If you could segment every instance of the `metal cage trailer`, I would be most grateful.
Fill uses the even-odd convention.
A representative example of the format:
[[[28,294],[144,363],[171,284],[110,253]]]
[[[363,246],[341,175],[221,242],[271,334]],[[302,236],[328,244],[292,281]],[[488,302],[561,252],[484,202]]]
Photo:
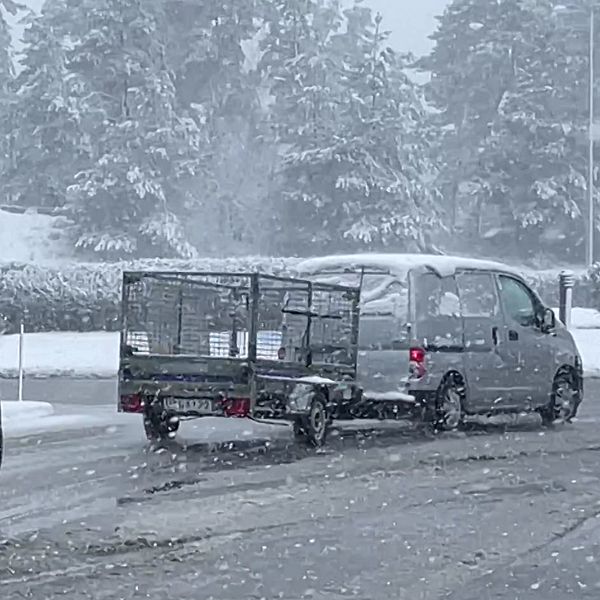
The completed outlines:
[[[357,288],[254,273],[170,272],[124,272],[122,286],[122,322],[119,377],[119,411],[142,414],[148,439],[159,440],[174,436],[182,419],[210,416],[250,418],[260,420],[285,420],[293,422],[296,436],[314,445],[323,444],[331,420],[348,412],[348,408],[360,402],[361,393],[356,384],[360,292]]]

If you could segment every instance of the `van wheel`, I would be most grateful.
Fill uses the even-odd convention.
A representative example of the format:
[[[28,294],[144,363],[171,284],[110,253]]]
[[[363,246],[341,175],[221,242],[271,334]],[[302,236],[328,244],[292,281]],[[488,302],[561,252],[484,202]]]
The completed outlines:
[[[296,441],[304,443],[314,447],[322,447],[325,443],[330,423],[330,417],[328,413],[325,399],[320,393],[313,398],[307,414],[297,418],[294,422],[294,434]]]
[[[550,403],[539,411],[541,416],[543,425],[550,426],[556,421],[560,421],[568,423],[576,416],[577,411],[580,401],[580,393],[575,374],[570,370],[565,369],[558,372],[554,380],[553,385]]]
[[[165,441],[174,438],[179,428],[179,418],[155,411],[149,411],[144,414],[144,427],[147,439],[153,442]]]
[[[439,431],[455,431],[463,424],[464,415],[465,386],[462,379],[457,373],[446,375],[436,394],[436,399],[434,421],[434,428]]]

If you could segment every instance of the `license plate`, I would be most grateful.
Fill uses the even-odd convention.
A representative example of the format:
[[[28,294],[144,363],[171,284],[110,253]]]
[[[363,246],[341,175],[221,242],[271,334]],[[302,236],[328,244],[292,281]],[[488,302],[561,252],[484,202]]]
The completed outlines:
[[[205,414],[210,415],[215,414],[218,412],[215,408],[215,404],[213,400],[209,399],[181,398],[167,398],[165,401],[165,408],[168,410],[173,410],[179,412],[191,412],[199,414]]]

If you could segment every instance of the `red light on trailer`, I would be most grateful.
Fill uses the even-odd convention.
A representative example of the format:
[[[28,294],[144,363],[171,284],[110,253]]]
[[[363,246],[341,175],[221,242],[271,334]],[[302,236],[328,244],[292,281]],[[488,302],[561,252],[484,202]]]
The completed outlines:
[[[225,398],[222,400],[223,404],[223,408],[225,416],[230,417],[244,418],[249,416],[250,412],[250,398]]]
[[[121,410],[126,413],[142,413],[144,409],[144,402],[140,394],[133,394],[129,395],[125,395],[121,396],[120,401]]]
[[[411,348],[409,351],[409,361],[416,363],[421,364],[425,362],[425,350],[421,348]]]

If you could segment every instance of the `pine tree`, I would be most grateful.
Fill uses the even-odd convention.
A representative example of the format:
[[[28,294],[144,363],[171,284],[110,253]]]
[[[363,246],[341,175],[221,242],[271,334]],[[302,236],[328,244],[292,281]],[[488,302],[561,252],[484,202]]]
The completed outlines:
[[[14,169],[15,159],[15,151],[14,128],[16,120],[15,113],[15,98],[13,89],[14,75],[14,67],[12,51],[12,42],[10,29],[3,13],[8,13],[14,16],[20,11],[26,9],[23,5],[11,0],[0,0],[0,171],[5,177]],[[9,201],[13,200],[10,188],[5,188],[5,195]]]
[[[300,252],[330,243],[334,223],[327,221],[327,216],[332,214],[331,208],[324,205],[329,200],[322,192],[327,183],[320,180],[323,165],[331,159],[330,152],[337,125],[337,114],[339,91],[330,38],[341,27],[342,17],[337,2],[285,0],[276,0],[265,10],[266,32],[261,45],[263,53],[260,68],[268,84],[272,101],[270,116],[274,144],[284,153],[283,163],[278,173],[278,180],[272,190],[269,205],[272,209],[271,229],[274,233],[275,248],[283,253]],[[299,164],[305,158],[305,165]]]
[[[437,192],[432,184],[436,172],[429,158],[430,146],[428,119],[417,86],[411,82],[405,72],[413,58],[400,56],[385,45],[389,33],[381,30],[382,20],[379,14],[374,18],[370,10],[358,4],[345,12],[348,25],[345,33],[337,37],[344,64],[342,83],[344,89],[343,118],[345,143],[338,153],[344,168],[335,181],[335,189],[343,195],[345,235],[370,247],[392,246],[398,249],[426,249],[440,224]]]
[[[68,14],[64,0],[47,0],[39,16],[29,14],[23,38],[25,48],[21,62],[22,68],[15,82],[16,98],[14,138],[15,142],[15,163],[7,182],[20,204],[40,206],[63,206],[66,202],[66,191],[74,176],[87,157],[87,149],[81,145],[80,117],[74,95],[77,89],[76,83],[70,78],[66,62],[65,43]]]
[[[583,229],[581,205],[584,199],[586,162],[581,141],[585,136],[585,103],[573,93],[573,81],[585,81],[581,67],[585,53],[574,60],[564,60],[569,53],[565,41],[567,33],[545,4],[536,8],[540,26],[527,28],[528,51],[516,58],[513,86],[505,92],[487,137],[480,150],[480,164],[488,168],[488,193],[490,201],[500,205],[508,226],[515,231],[520,252],[534,253],[543,249],[555,253],[559,251],[565,256],[581,245]]]
[[[255,19],[257,0],[207,0],[200,3],[195,0],[167,0],[166,4],[168,31],[168,59],[173,68],[176,79],[178,97],[183,106],[203,105],[216,115],[244,113],[253,107],[254,99],[248,92],[247,61],[243,46],[255,37],[258,27]]]
[[[292,123],[300,123],[300,135],[289,137],[290,147],[285,155],[281,176],[285,212],[289,225],[294,224],[299,251],[318,244],[324,252],[359,245],[369,248],[390,246],[399,249],[423,248],[426,244],[424,232],[427,228],[433,231],[438,224],[436,197],[430,186],[433,170],[428,158],[426,117],[415,87],[405,75],[403,58],[384,46],[387,34],[381,31],[381,18],[374,19],[370,9],[357,5],[344,12],[346,31],[328,34],[322,52],[326,58],[313,62],[330,67],[321,73],[321,87],[309,86],[302,89],[293,102],[299,107],[309,107],[312,113],[298,114]],[[292,74],[292,91],[296,79]],[[284,98],[291,94],[287,89]]]
[[[181,219],[184,211],[182,183],[201,172],[204,146],[202,134],[193,118],[182,116],[178,109],[172,73],[166,62],[163,34],[165,22],[164,5],[160,0],[83,0],[79,2],[70,0],[73,11],[80,16],[73,21],[87,25],[74,33],[69,66],[81,83],[82,88],[78,98],[85,134],[92,143],[91,164],[79,173],[69,191],[80,231],[76,246],[106,255],[128,253],[141,255],[156,254],[195,256],[196,250],[186,239]]]
[[[427,86],[428,98],[440,112],[436,120],[441,133],[441,146],[438,161],[440,168],[439,184],[444,193],[451,217],[450,227],[456,228],[464,214],[477,211],[480,220],[484,204],[480,197],[477,206],[462,206],[460,191],[466,182],[478,177],[480,144],[485,140],[504,94],[512,85],[515,59],[523,45],[524,30],[530,22],[521,9],[521,0],[489,3],[484,0],[454,0],[439,19],[438,30],[431,36],[436,45],[430,55],[417,63],[431,73],[431,83]]]
[[[261,136],[261,111],[260,84],[256,70],[256,39],[260,25],[261,7],[256,0],[240,0],[224,2],[213,0],[201,3],[191,0],[172,0],[169,4],[169,61],[174,66],[178,100],[193,112],[201,114],[206,126],[211,153],[207,167],[215,182],[210,188],[198,184],[189,194],[194,217],[194,238],[203,250],[211,252],[233,252],[251,249],[255,251],[265,230],[261,226],[264,208],[265,182],[268,177],[270,149]]]
[[[520,254],[537,252],[545,243],[551,252],[561,251],[563,257],[581,243],[585,159],[582,154],[583,127],[585,122],[585,48],[574,48],[575,32],[556,16],[555,3],[541,0],[508,0],[491,4],[482,0],[456,0],[447,10],[434,37],[436,48],[421,64],[432,70],[430,97],[440,110],[439,122],[443,135],[439,160],[442,166],[441,184],[457,218],[452,225],[462,224],[467,237],[479,239],[481,248],[495,251],[510,246]],[[476,214],[476,220],[468,220],[468,214]]]

